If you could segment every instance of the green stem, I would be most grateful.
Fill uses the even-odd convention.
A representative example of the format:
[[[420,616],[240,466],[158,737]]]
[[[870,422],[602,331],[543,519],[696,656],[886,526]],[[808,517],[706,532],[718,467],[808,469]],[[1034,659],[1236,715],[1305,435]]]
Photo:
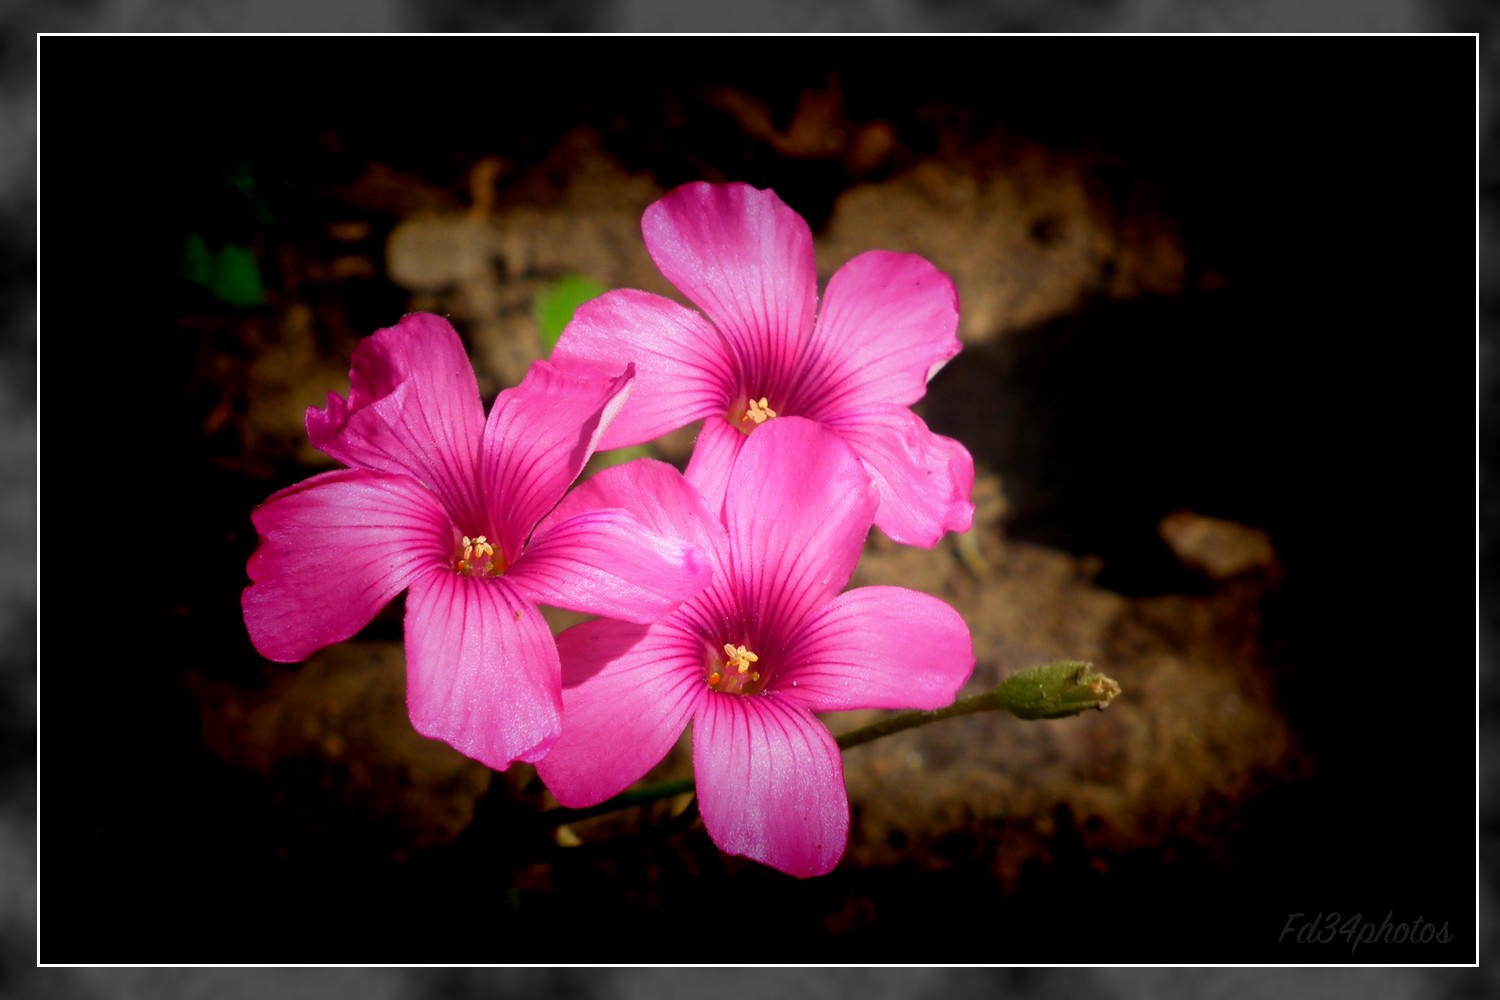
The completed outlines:
[[[545,810],[532,817],[532,822],[540,828],[555,827],[637,805],[642,805],[694,791],[695,783],[693,778],[689,777],[626,791],[590,807],[576,808],[561,807]]]
[[[841,751],[893,734],[946,719],[986,711],[1004,711],[1024,720],[1065,718],[1092,709],[1103,710],[1121,692],[1117,682],[1093,671],[1091,664],[1075,661],[1056,661],[1013,674],[994,690],[957,700],[946,708],[930,711],[912,711],[890,716],[835,738]],[[582,808],[554,808],[537,814],[531,821],[540,828],[554,827],[606,813],[677,796],[694,790],[694,779],[685,778],[627,791],[593,806]]]
[[[944,708],[930,711],[911,711],[888,717],[838,736],[835,741],[841,750],[847,750],[886,736],[946,719],[964,715],[1005,708],[998,700],[996,690],[963,698]]]

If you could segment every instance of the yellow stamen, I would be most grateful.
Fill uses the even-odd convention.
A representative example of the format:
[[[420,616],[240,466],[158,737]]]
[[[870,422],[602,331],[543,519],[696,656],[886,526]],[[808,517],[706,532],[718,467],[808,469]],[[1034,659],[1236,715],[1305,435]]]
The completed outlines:
[[[749,400],[747,412],[740,418],[742,422],[752,422],[758,426],[768,419],[776,417],[777,413],[769,407],[767,397],[762,396],[759,400],[753,399]]]
[[[470,573],[472,569],[479,571],[479,575],[499,575],[504,569],[503,561],[496,558],[496,550],[493,544],[488,541],[486,536],[482,535],[471,537],[465,535],[460,538],[460,552],[455,562],[455,570],[460,573]],[[489,565],[485,566],[485,560],[489,560]]]
[[[743,674],[747,672],[750,664],[758,661],[758,656],[741,645],[734,645],[725,643],[723,647],[726,658],[726,665],[737,669],[738,673]]]

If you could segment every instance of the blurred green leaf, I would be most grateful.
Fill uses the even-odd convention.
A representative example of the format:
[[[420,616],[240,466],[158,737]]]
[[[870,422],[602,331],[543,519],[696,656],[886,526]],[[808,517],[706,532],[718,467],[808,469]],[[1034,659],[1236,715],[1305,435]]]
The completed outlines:
[[[585,478],[609,468],[640,458],[651,458],[656,456],[650,444],[642,444],[593,453],[581,477]]]
[[[210,249],[202,235],[194,231],[185,238],[179,272],[182,277],[205,288],[219,300],[231,306],[244,307],[259,305],[265,301],[265,290],[254,251],[244,244],[227,243],[215,250]]]
[[[179,269],[179,273],[184,279],[196,284],[207,287],[210,283],[213,264],[212,260],[213,256],[201,234],[194,232],[185,237]]]
[[[209,288],[214,295],[231,306],[252,306],[262,304],[265,299],[265,291],[254,252],[250,247],[234,243],[227,243],[220,249]]]
[[[533,314],[539,330],[539,337],[543,355],[550,356],[563,330],[571,320],[577,308],[586,302],[603,294],[606,289],[598,283],[582,275],[566,275],[536,296],[533,308]]]

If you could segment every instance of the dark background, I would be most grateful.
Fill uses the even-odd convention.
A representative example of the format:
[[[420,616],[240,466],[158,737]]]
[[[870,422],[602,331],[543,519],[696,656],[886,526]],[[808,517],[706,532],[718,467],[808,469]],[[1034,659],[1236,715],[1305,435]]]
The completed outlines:
[[[448,962],[1103,962],[1287,961],[1270,934],[1290,912],[1356,911],[1449,921],[1455,941],[1420,954],[1299,952],[1296,961],[1473,961],[1475,640],[1470,628],[1470,358],[1474,341],[1474,41],[1470,39],[1072,39],[1018,40],[524,40],[374,41],[130,41],[130,72],[98,75],[126,42],[51,38],[42,47],[45,346],[59,381],[50,415],[82,441],[56,453],[60,548],[42,547],[59,614],[41,674],[41,961]],[[761,869],[668,884],[670,905],[642,910],[611,891],[616,869],[558,860],[559,895],[520,914],[504,905],[515,855],[478,836],[398,865],[337,837],[286,859],[266,851],[277,803],[205,751],[181,679],[192,668],[252,683],[260,666],[238,619],[251,506],[300,474],[288,467],[259,482],[225,474],[202,430],[211,399],[193,394],[201,360],[169,333],[205,303],[174,277],[183,238],[212,208],[224,163],[251,154],[285,180],[284,204],[296,205],[367,158],[441,179],[478,151],[533,158],[572,123],[599,123],[621,160],[673,185],[713,169],[778,191],[815,225],[848,178],[829,165],[789,165],[733,135],[677,125],[659,116],[660,93],[708,79],[739,84],[784,109],[833,66],[852,96],[923,137],[913,109],[935,99],[1049,143],[1100,143],[1155,180],[1197,250],[1234,280],[1235,296],[1140,315],[1138,339],[1087,338],[1051,372],[1070,393],[1055,409],[1069,502],[1020,530],[1044,544],[1129,558],[1128,513],[1182,502],[1268,528],[1288,568],[1276,631],[1293,667],[1280,682],[1287,713],[1318,762],[1315,777],[1258,801],[1227,867],[1194,858],[1138,858],[1103,877],[1065,855],[1010,895],[966,872],[917,881],[899,870],[848,872],[800,883]],[[353,330],[373,331],[404,309],[400,292],[377,281],[341,305]],[[854,896],[877,899],[882,919],[856,936],[827,937],[815,916]],[[1148,561],[1110,582],[1125,592],[1164,586]],[[1168,420],[1184,431],[1169,451],[1142,442],[1140,432]],[[344,137],[339,155],[308,153],[329,129]],[[628,45],[635,72],[625,79],[604,69]],[[292,210],[275,238],[304,239]],[[1223,377],[1203,385],[1184,373],[1207,366]]]

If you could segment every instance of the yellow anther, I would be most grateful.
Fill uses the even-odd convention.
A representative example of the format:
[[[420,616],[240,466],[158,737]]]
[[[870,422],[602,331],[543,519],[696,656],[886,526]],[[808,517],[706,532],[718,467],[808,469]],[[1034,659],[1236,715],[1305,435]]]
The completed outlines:
[[[715,687],[723,680],[721,672],[715,671],[708,676],[708,683],[711,687]]]
[[[503,561],[496,558],[496,549],[483,534],[472,538],[464,534],[460,541],[460,551],[454,566],[455,570],[461,574],[475,571],[483,575],[499,575],[504,569]],[[485,565],[485,560],[489,560],[489,565]]]
[[[769,407],[767,397],[762,396],[759,400],[751,399],[748,404],[748,409],[741,418],[742,422],[750,421],[757,425],[764,423],[768,419],[776,417],[777,413]]]
[[[758,661],[758,656],[741,645],[734,645],[725,643],[723,647],[726,658],[726,665],[735,668],[740,675],[746,673],[750,664]]]

